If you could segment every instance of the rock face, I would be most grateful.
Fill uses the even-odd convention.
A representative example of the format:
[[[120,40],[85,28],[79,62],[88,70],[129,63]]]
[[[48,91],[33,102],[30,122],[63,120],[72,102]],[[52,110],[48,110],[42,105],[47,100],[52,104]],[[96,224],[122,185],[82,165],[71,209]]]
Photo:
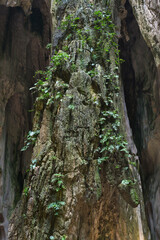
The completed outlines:
[[[29,15],[31,12],[32,6],[32,2],[34,1],[30,0],[0,0],[0,5],[3,5],[7,7],[20,7],[24,10],[25,14]]]
[[[0,80],[1,84],[0,93],[0,155],[0,204],[0,221],[1,225],[0,230],[0,239],[7,239],[8,217],[18,201],[23,188],[23,182],[30,159],[31,152],[22,154],[20,150],[23,145],[24,137],[32,125],[32,114],[27,111],[32,109],[33,102],[33,98],[29,92],[29,88],[33,85],[33,76],[36,69],[43,68],[47,63],[47,51],[44,46],[50,41],[50,28],[48,13],[44,14],[44,6],[41,6],[43,14],[40,11],[40,3],[33,3],[33,13],[28,17],[26,17],[23,11],[19,6],[20,2],[12,1],[4,2],[0,0],[0,25],[1,29],[0,40]],[[40,36],[39,27],[40,17],[44,22],[44,32]]]
[[[89,239],[94,240],[147,240],[151,239],[146,221],[138,163],[140,157],[140,163],[147,216],[153,239],[159,239],[159,209],[158,205],[159,193],[159,114],[159,39],[157,35],[159,10],[157,2],[129,1],[66,0],[52,1],[46,0],[6,1],[0,0],[0,23],[1,27],[0,42],[0,79],[1,83],[0,94],[0,130],[1,162],[0,181],[1,185],[0,198],[0,239],[21,240],[46,240],[50,239],[59,240]],[[121,51],[121,56],[125,61],[118,71],[119,62],[117,42]],[[48,60],[49,51],[44,48],[52,40],[50,64]],[[27,130],[31,130],[28,135],[22,153],[21,150]],[[112,10],[112,17],[116,25],[114,29],[108,8]],[[29,114],[27,110],[32,108],[34,103],[35,114]],[[45,70],[37,73],[36,84],[33,76],[36,70]],[[32,96],[29,90],[31,88],[38,94]],[[126,146],[125,138],[129,144]]]
[[[117,100],[121,101],[121,97],[117,97],[118,85],[113,86],[109,79],[113,74],[115,83],[117,76],[114,71],[116,67],[114,46],[110,44],[111,39],[105,40],[105,35],[98,29],[103,26],[107,7],[105,3],[89,3],[73,1],[52,3],[53,30],[53,52],[60,49],[59,53],[54,53],[51,66],[46,74],[47,78],[39,87],[39,96],[36,102],[33,132],[40,130],[33,152],[28,179],[25,185],[21,201],[10,219],[9,239],[110,239],[149,239],[148,231],[146,226],[141,192],[141,188],[138,189],[141,204],[137,207],[139,200],[136,192],[134,178],[140,186],[140,181],[135,168],[128,165],[126,156],[117,152],[111,154],[112,150],[107,154],[111,157],[103,163],[106,155],[99,152],[103,146],[104,137],[103,126],[108,135],[107,129],[118,127],[118,118],[112,127],[112,120],[118,116],[113,107]],[[118,17],[119,5],[113,6],[116,22],[122,21]],[[103,48],[107,50],[100,55],[101,51],[94,37],[99,38]],[[128,139],[132,145],[131,153],[137,154],[130,134]],[[103,111],[105,115],[114,113],[114,117],[109,116],[104,121],[101,115]],[[121,12],[120,16],[123,20],[125,15]],[[105,112],[112,107],[112,112]],[[107,47],[112,51],[108,54]],[[105,74],[108,74],[106,84]],[[50,95],[44,95],[44,91]],[[122,109],[122,103],[118,107]],[[17,219],[17,215],[23,217]],[[104,122],[101,127],[100,121]],[[118,134],[117,139],[122,137]],[[111,149],[115,146],[109,145]],[[111,31],[112,26],[107,30]],[[109,93],[113,90],[113,95]],[[98,161],[102,161],[101,166]]]
[[[131,125],[133,132],[134,138],[139,154],[142,167],[142,174],[144,194],[147,217],[151,231],[152,239],[160,239],[159,221],[160,217],[159,196],[159,133],[159,84],[160,80],[159,69],[160,59],[159,23],[160,5],[159,1],[130,1],[130,7],[129,2],[126,6],[128,13],[127,26],[130,37],[130,42],[126,43],[121,41],[121,48],[122,58],[126,61],[122,67],[122,76],[124,83],[126,102]],[[131,6],[136,19],[139,27],[135,27],[136,22],[133,17],[131,17]]]
[[[160,13],[160,4],[159,0],[154,0],[152,1],[148,0],[146,1],[130,0],[135,16],[142,34],[148,46],[151,50],[155,60],[157,67],[159,67],[160,63],[160,57],[159,53],[160,49],[159,32],[160,18],[159,19]]]

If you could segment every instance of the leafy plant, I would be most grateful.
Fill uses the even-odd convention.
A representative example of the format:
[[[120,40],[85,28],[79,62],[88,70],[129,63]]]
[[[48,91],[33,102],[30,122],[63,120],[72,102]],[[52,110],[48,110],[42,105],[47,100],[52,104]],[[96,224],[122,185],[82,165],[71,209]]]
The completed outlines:
[[[45,100],[47,103],[47,105],[54,103],[54,98],[52,90],[50,86],[51,86],[51,82],[53,73],[57,70],[57,67],[62,66],[68,60],[70,56],[65,52],[61,51],[57,52],[59,53],[54,54],[51,58],[50,64],[49,65],[46,69],[45,71],[40,70],[36,72],[34,78],[35,76],[36,81],[33,87],[29,88],[34,92],[38,92],[38,95],[37,100]],[[61,92],[57,92],[55,98],[55,99],[59,99],[61,96]],[[63,87],[67,87],[69,85],[65,83],[61,83],[61,84]],[[51,45],[47,46],[48,47]]]
[[[73,110],[75,109],[75,105],[71,104],[68,106],[68,109]]]
[[[38,92],[39,96],[38,95],[37,100],[47,100],[51,97],[50,92],[49,81],[52,77],[52,73],[48,67],[47,71],[41,71],[41,70],[36,72],[35,76],[36,80],[36,82],[33,87],[30,88],[30,90],[35,90],[33,91]]]
[[[96,73],[95,69],[91,69],[93,70],[88,71],[88,74],[92,77],[96,76],[97,75],[97,71]]]
[[[72,72],[76,72],[78,69],[77,65],[76,64],[72,64],[71,66],[71,70]]]
[[[63,190],[64,189],[65,189],[64,183],[63,181],[64,175],[60,173],[57,173],[53,175],[51,182],[54,184],[55,188],[54,188],[57,193],[60,193],[58,197],[58,198],[62,198],[59,196],[63,196],[61,194]],[[55,217],[57,215],[58,215],[59,212],[65,204],[65,202],[63,201],[58,200],[58,201],[53,202],[48,205],[47,207],[48,211],[49,209],[53,209]]]
[[[62,240],[66,240],[67,236],[65,235],[63,235],[61,239]]]
[[[125,186],[130,185],[134,184],[133,183],[132,180],[128,179],[123,179],[121,183],[121,184]]]
[[[28,196],[29,188],[30,187],[25,187],[23,191],[24,195],[27,196]]]
[[[133,188],[131,188],[130,192],[132,200],[133,200],[136,205],[140,204],[139,203],[139,198],[137,193],[135,189]]]
[[[62,51],[60,51],[56,54],[52,56],[50,64],[52,65],[53,63],[53,66],[51,68],[52,71],[56,70],[58,66],[62,65],[63,64],[68,61],[68,60],[70,56],[65,52],[61,50]]]
[[[64,182],[63,181],[64,175],[60,173],[57,173],[56,175],[55,173],[51,181],[53,183],[56,185],[56,191],[59,192],[61,190],[65,189]]]
[[[53,209],[55,217],[56,216],[57,216],[59,212],[59,209],[60,211],[65,204],[65,202],[63,201],[56,201],[58,202],[53,202],[48,205],[47,209]]]
[[[30,170],[34,170],[36,168],[37,160],[38,159],[34,159],[30,162],[32,162],[30,165]]]
[[[65,17],[65,18],[62,22],[60,28],[64,30],[67,30],[65,29],[70,28],[70,30],[75,31],[77,30],[78,26],[78,24],[77,24],[80,18],[78,17],[74,17],[73,14],[69,14],[69,15]]]
[[[40,132],[40,130],[35,130],[37,131],[29,131],[26,139],[24,143],[25,143],[25,146],[20,150],[22,151],[26,151],[30,146],[35,144],[37,137]]]
[[[52,47],[52,43],[48,43],[46,46],[46,49],[51,49]]]

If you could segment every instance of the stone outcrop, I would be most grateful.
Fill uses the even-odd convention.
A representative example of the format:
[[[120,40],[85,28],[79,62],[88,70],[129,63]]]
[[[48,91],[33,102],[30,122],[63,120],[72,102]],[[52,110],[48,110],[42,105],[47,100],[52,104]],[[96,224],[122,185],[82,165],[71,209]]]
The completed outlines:
[[[108,160],[99,167],[98,160],[99,153],[95,151],[100,146],[101,127],[99,123],[101,112],[105,109],[104,104],[108,91],[103,77],[106,71],[111,71],[114,66],[114,55],[113,50],[109,55],[101,54],[101,60],[107,57],[112,60],[111,69],[101,61],[95,67],[94,72],[90,66],[93,60],[92,52],[96,44],[95,31],[93,27],[94,21],[94,14],[102,11],[106,11],[105,3],[101,3],[78,1],[62,1],[52,3],[53,41],[53,47],[52,51],[59,50],[55,63],[58,67],[53,73],[49,83],[44,83],[50,88],[44,88],[49,91],[50,97],[47,101],[47,106],[44,100],[44,95],[40,95],[36,102],[33,132],[40,128],[40,133],[37,139],[33,152],[28,179],[25,184],[21,201],[10,219],[9,239],[96,239],[142,239],[140,240],[149,239],[148,231],[145,220],[141,187],[137,190],[140,198],[140,205],[138,206],[138,197],[133,187],[135,177],[139,186],[141,185],[136,168],[129,165],[124,156],[122,161],[117,157]],[[118,16],[119,7],[116,2],[113,8],[117,24],[127,16],[121,12],[119,21]],[[131,130],[127,140],[131,143],[130,149],[132,153],[137,154],[133,143]],[[71,32],[67,24],[78,24],[78,28],[83,32]],[[66,56],[64,52],[65,47],[69,58],[61,64],[57,64],[61,56]],[[91,40],[91,44],[85,42],[82,36],[87,33]],[[72,13],[76,19],[77,23],[73,23]],[[119,107],[123,113],[122,102]],[[118,98],[119,104],[122,100]],[[126,115],[126,124],[128,123]],[[18,219],[16,216],[22,216]]]
[[[155,1],[129,1],[123,0],[109,1],[59,0],[55,1],[43,0],[25,0],[6,1],[0,0],[0,23],[1,27],[0,42],[0,79],[1,83],[0,94],[1,171],[0,178],[0,239],[20,240],[24,239],[36,240],[61,239],[100,240],[104,239],[115,240],[151,240],[146,221],[145,212],[146,208],[148,222],[151,230],[152,239],[159,239],[159,176],[159,46],[159,40],[157,32],[159,27],[159,3]],[[119,60],[118,56],[117,43],[119,43],[120,57],[125,60],[119,72],[117,68]],[[113,27],[108,10],[110,6],[112,13],[112,17],[116,25],[116,35],[112,32]],[[45,46],[52,41],[51,57]],[[25,142],[24,151],[20,151],[28,131],[30,130]],[[139,167],[142,174],[143,186],[139,174]],[[34,114],[27,111],[34,106]],[[37,70],[46,70],[38,72],[35,79],[33,76]],[[142,185],[145,199],[145,210],[143,200]],[[126,149],[124,135],[129,145]],[[28,89],[33,88],[33,96]],[[106,143],[108,137],[112,144]],[[119,143],[114,146],[113,139]],[[7,235],[8,221],[9,219],[9,231]]]
[[[141,32],[148,46],[152,51],[155,61],[157,67],[160,67],[160,46],[159,35],[160,17],[160,4],[159,0],[151,0],[153,1],[148,0],[144,1],[134,0],[130,0],[133,10]]]

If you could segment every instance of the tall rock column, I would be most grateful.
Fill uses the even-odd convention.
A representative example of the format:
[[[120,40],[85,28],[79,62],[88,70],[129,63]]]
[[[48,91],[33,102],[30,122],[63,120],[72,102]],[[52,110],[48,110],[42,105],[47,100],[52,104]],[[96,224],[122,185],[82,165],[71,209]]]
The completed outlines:
[[[140,178],[135,166],[137,165],[136,149],[133,143],[131,131],[125,110],[125,106],[119,76],[119,52],[117,46],[117,39],[120,35],[121,20],[126,17],[126,11],[122,14],[120,6],[117,2],[111,6],[109,1],[71,1],[52,1],[52,18],[53,25],[52,54],[50,64],[46,70],[37,72],[37,80],[31,89],[39,93],[35,103],[35,112],[32,131],[29,133],[24,150],[29,151],[30,144],[34,146],[29,169],[28,177],[25,183],[21,200],[10,218],[9,239],[14,240],[37,239],[46,240],[50,239],[61,240],[68,239],[93,240],[104,239],[139,240],[150,239],[144,212],[143,201]],[[111,18],[111,11],[117,23],[117,36],[115,32],[115,28]],[[125,134],[130,142],[128,147],[125,138]],[[125,126],[128,126],[128,136],[125,132]],[[122,4],[125,11],[124,0]]]
[[[160,220],[159,191],[160,193],[159,184],[160,162],[159,142],[160,126],[159,106],[160,100],[159,94],[160,84],[160,33],[159,29],[160,23],[160,2],[156,0],[150,1],[139,1],[129,0],[130,3],[133,9],[133,12],[138,23],[141,32],[144,39],[152,53],[153,59],[149,62],[150,66],[154,63],[156,67],[152,68],[152,76],[154,76],[149,79],[148,83],[143,80],[143,90],[144,88],[148,91],[144,92],[145,99],[147,99],[150,93],[150,100],[151,104],[150,107],[148,106],[145,119],[150,119],[148,123],[141,122],[141,127],[139,128],[143,133],[142,139],[145,139],[145,143],[140,150],[143,177],[144,189],[144,193],[146,205],[146,209],[149,223],[152,234],[152,238],[156,240],[160,238],[160,226],[159,224]],[[142,131],[145,127],[144,125],[148,125],[146,128],[149,130],[146,132]],[[144,56],[144,66],[146,61]]]

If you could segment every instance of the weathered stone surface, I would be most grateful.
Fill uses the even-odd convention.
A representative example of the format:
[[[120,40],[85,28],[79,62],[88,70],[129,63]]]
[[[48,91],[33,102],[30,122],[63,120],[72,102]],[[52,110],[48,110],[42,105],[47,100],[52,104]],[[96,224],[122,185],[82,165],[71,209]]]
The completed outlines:
[[[159,130],[160,132],[159,123],[159,80],[160,82],[159,73],[160,53],[159,49],[160,44],[159,37],[159,21],[160,5],[159,1],[134,1],[130,0],[130,5],[126,1],[126,9],[129,11],[126,19],[127,27],[130,38],[130,42],[121,44],[122,59],[123,57],[126,61],[122,67],[122,77],[124,82],[125,96],[130,121],[133,132],[135,142],[139,152],[141,167],[142,165],[142,174],[144,194],[148,222],[151,230],[152,239],[160,239],[159,224],[159,199],[158,201],[159,193],[159,189],[158,185],[159,181],[159,171],[160,167],[159,150]],[[135,27],[136,22],[131,16],[131,6],[132,8],[139,27]],[[142,36],[139,35],[141,31]]]
[[[32,0],[6,0],[8,1],[4,0],[0,0],[0,5],[5,5],[7,7],[22,7],[22,8],[27,16],[28,15],[31,13],[32,4]]]
[[[94,11],[104,10],[105,3],[90,1],[88,3],[84,1],[62,1],[59,5],[53,0],[52,5],[53,29],[53,46],[58,48],[69,46],[68,50],[69,58],[67,62],[60,66],[53,76],[50,86],[54,96],[54,101],[50,105],[46,106],[40,102],[36,102],[36,110],[33,129],[40,128],[40,132],[33,151],[32,160],[36,160],[36,165],[31,164],[30,172],[25,187],[21,201],[15,210],[10,220],[9,237],[10,240],[16,239],[21,240],[29,239],[36,240],[61,239],[78,239],[83,240],[90,239],[95,240],[102,239],[139,240],[149,239],[149,235],[145,220],[141,187],[139,188],[140,206],[135,202],[133,189],[131,187],[121,188],[123,184],[122,180],[126,177],[132,179],[134,174],[138,184],[141,185],[138,175],[134,167],[129,167],[125,159],[121,162],[116,158],[114,164],[111,159],[105,162],[100,169],[97,160],[98,156],[96,150],[100,144],[99,137],[101,130],[99,119],[104,108],[104,102],[106,99],[107,88],[103,77],[107,67],[103,62],[95,66],[95,76],[90,76],[88,69],[91,61],[92,48],[76,37],[72,34],[73,39],[70,41],[64,39],[68,33],[64,30],[56,28],[60,26],[60,21],[70,14],[74,13],[76,17],[80,18],[80,28],[84,27],[89,28],[89,32],[94,46],[97,40],[94,36],[94,31],[92,28]],[[129,132],[128,139],[132,153],[136,154],[129,125],[128,123]],[[57,213],[53,204],[59,204],[59,202],[66,202]],[[57,190],[57,178],[63,181],[64,188]],[[126,19],[126,10],[122,13],[121,11],[121,19],[116,22]],[[120,164],[122,171],[115,168],[115,163]],[[111,51],[110,58],[114,59],[113,51]],[[124,114],[123,122],[128,116]],[[110,66],[114,68],[114,60]],[[124,7],[125,1],[120,4]],[[100,56],[104,59],[107,55]],[[96,6],[89,5],[91,2]],[[21,219],[16,217],[21,215]],[[123,100],[119,98],[119,102]],[[122,106],[121,102],[118,106]],[[57,53],[64,53],[60,51]],[[132,206],[136,207],[134,210]]]
[[[102,53],[100,62],[95,65],[95,72],[90,72],[93,61],[92,51],[101,37],[105,40],[102,42],[108,45],[103,35],[95,35],[94,24],[94,11],[106,11],[106,1],[78,1],[71,0],[53,1],[37,0],[15,1],[6,1],[0,0],[0,24],[1,28],[0,37],[0,79],[1,83],[0,94],[0,131],[1,135],[0,144],[1,149],[0,176],[0,210],[3,220],[3,226],[0,230],[0,239],[6,239],[6,235],[8,222],[7,217],[9,207],[15,207],[13,203],[20,199],[14,192],[22,193],[21,199],[10,218],[9,240],[33,240],[64,239],[97,240],[107,239],[112,240],[146,240],[150,239],[145,219],[141,183],[138,172],[134,166],[128,164],[125,158],[121,160],[117,158],[108,160],[99,168],[97,160],[98,154],[95,150],[99,147],[102,128],[98,122],[105,107],[108,91],[103,77],[108,69],[105,59],[111,59],[110,72],[115,66],[114,61],[115,55],[112,48],[108,54]],[[119,40],[122,58],[126,60],[121,69],[125,98],[122,89],[121,97],[113,99],[121,110],[123,126],[129,146],[130,151],[133,155],[133,165],[138,164],[137,149],[139,154],[143,172],[144,190],[146,202],[146,209],[153,239],[159,239],[159,117],[159,51],[160,47],[158,31],[159,25],[159,3],[155,1],[127,1],[107,1],[112,7],[113,17],[116,24],[116,36]],[[29,96],[28,89],[33,83],[32,77],[37,69],[44,69],[48,58],[45,46],[50,40],[51,33],[49,11],[52,15],[52,34],[53,52],[64,53],[66,47],[69,59],[52,74],[52,80],[48,84],[53,97],[49,103],[42,100],[37,100],[35,106],[36,111],[33,122],[33,131],[40,129],[40,133],[36,142],[31,156],[31,148],[25,153],[20,153],[23,140],[24,132],[28,130],[31,119],[24,108],[28,109],[30,105],[28,101]],[[66,19],[69,14],[75,16],[78,20],[78,30],[83,29],[79,35],[71,31],[71,40],[67,39],[69,29],[59,28],[62,21]],[[123,180],[132,181],[137,178],[137,184],[133,186],[125,185]],[[91,45],[85,43],[83,36],[89,36],[91,40]],[[28,167],[29,169],[28,179],[23,182]],[[140,206],[138,204],[136,188],[140,199]],[[136,18],[133,17],[132,8]],[[60,208],[58,212],[55,208]],[[127,115],[128,110],[129,120]]]
[[[144,38],[149,48],[150,47],[151,48],[157,67],[159,67],[160,65],[160,43],[159,39],[160,39],[159,33],[160,19],[160,4],[159,0],[151,0],[153,1],[148,0],[144,1],[136,0],[130,0],[134,13],[138,23],[139,27]]]
[[[44,13],[45,9],[42,5],[43,11],[42,17],[48,26],[44,26],[44,34],[40,35],[33,26],[33,18],[35,23],[37,19],[34,11],[30,17],[26,17],[22,8],[16,6],[22,6],[21,4],[27,4],[27,1],[20,2],[15,1],[5,2],[0,1],[0,25],[1,29],[0,38],[0,81],[1,85],[0,90],[0,159],[0,169],[1,173],[0,178],[0,214],[3,218],[0,229],[0,239],[7,239],[8,218],[20,197],[23,187],[23,183],[30,160],[31,151],[22,154],[21,150],[24,141],[24,137],[31,126],[32,114],[27,111],[32,108],[33,100],[29,90],[34,81],[33,76],[36,69],[44,68],[48,61],[47,52],[45,46],[50,40],[49,27],[50,29],[49,20],[46,19],[49,18],[48,12]],[[11,6],[14,8],[7,8]]]

